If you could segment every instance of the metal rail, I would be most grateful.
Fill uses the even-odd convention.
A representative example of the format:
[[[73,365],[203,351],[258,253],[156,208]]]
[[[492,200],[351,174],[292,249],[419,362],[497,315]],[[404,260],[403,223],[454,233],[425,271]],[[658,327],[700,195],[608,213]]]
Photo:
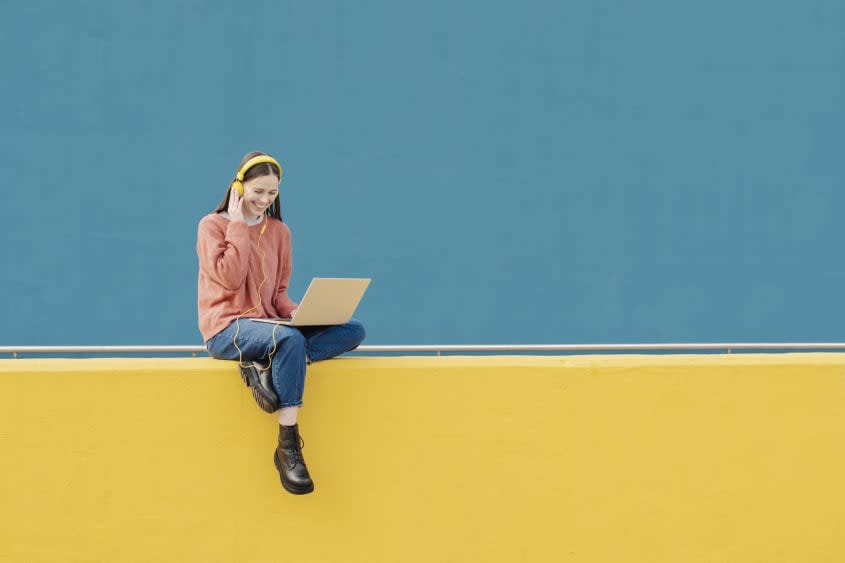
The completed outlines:
[[[624,351],[637,352],[724,351],[728,353],[739,350],[818,351],[845,350],[845,343],[651,343],[649,344],[535,344],[513,345],[363,345],[352,351],[354,353],[434,353],[438,355],[445,353],[536,352],[608,352]],[[0,346],[0,354],[10,354],[16,358],[21,354],[157,354],[163,353],[206,354],[206,347],[201,345],[118,345],[116,346]]]

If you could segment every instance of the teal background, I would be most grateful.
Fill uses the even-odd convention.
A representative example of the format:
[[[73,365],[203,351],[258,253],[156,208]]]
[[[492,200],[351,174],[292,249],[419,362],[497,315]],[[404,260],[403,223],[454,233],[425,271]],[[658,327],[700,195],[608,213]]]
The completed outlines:
[[[196,223],[217,205],[243,153],[258,148],[276,155],[287,171],[282,190],[285,217],[294,234],[292,296],[298,300],[312,276],[371,276],[374,280],[357,314],[369,328],[368,343],[537,343],[711,341],[842,341],[843,236],[845,108],[845,2],[643,0],[358,2],[182,1],[0,2],[0,166],[5,176],[0,344],[199,344],[196,323]]]

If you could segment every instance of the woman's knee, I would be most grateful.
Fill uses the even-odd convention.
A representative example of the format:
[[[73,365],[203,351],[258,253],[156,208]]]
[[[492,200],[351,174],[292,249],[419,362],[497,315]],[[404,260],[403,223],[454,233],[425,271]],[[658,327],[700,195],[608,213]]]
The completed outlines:
[[[281,340],[281,344],[291,346],[304,349],[306,344],[306,340],[303,334],[298,330],[294,328],[290,328],[285,334]]]
[[[280,352],[285,351],[285,357],[291,353],[296,354],[301,350],[304,354],[305,346],[305,339],[300,331],[292,327],[283,327],[279,326],[280,330],[276,330],[272,335],[272,337],[268,337],[266,343],[266,355],[274,358],[283,356]]]
[[[365,339],[366,335],[366,331],[362,323],[356,319],[352,319],[347,325],[347,329],[350,335],[350,339],[356,347]]]

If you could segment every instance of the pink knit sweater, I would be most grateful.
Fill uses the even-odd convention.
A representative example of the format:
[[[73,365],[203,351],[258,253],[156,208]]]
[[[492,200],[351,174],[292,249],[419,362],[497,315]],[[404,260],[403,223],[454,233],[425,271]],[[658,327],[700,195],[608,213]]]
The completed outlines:
[[[199,261],[198,292],[198,311],[199,329],[205,342],[241,315],[245,318],[269,318],[288,317],[298,305],[287,296],[287,289],[292,269],[291,236],[288,226],[276,219],[266,218],[266,231],[261,236],[262,223],[250,226],[242,222],[233,222],[218,213],[211,213],[201,220],[198,227],[197,250]],[[262,273],[262,252],[264,255]]]

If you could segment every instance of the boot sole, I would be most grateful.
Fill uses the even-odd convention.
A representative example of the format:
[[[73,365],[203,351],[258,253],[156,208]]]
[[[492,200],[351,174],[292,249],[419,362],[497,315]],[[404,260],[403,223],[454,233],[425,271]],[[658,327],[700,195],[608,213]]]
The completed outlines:
[[[290,493],[299,495],[311,493],[314,489],[313,483],[309,486],[299,488],[292,485],[287,484],[282,477],[283,471],[282,473],[281,463],[276,452],[274,452],[274,464],[279,474],[281,483],[284,489]]]
[[[250,388],[254,400],[263,411],[270,413],[276,412],[279,408],[278,402],[271,399],[265,395],[257,378],[257,375],[242,368],[239,368],[240,376],[245,385]]]

